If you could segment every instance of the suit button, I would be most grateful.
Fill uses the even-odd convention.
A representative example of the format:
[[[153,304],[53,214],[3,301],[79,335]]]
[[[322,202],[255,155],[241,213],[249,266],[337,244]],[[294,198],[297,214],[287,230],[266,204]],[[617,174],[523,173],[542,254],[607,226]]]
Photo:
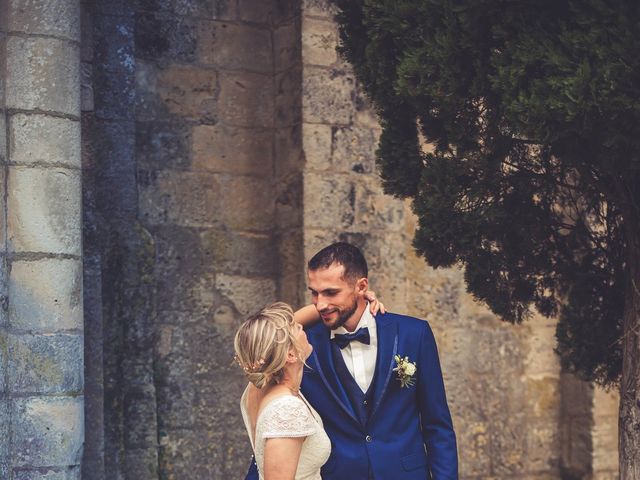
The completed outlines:
[[[370,442],[372,441],[372,437],[369,435],[368,434],[365,438],[366,442]]]
[[[363,403],[363,405],[366,405],[364,406],[368,405],[368,401],[366,400],[364,400]]]

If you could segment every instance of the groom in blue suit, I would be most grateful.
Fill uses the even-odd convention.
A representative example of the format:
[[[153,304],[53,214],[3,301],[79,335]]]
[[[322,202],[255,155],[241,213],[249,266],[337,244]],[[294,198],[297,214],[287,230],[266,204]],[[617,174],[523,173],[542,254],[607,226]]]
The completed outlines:
[[[458,480],[456,439],[447,403],[435,340],[427,321],[390,313],[371,316],[365,295],[368,288],[368,271],[366,261],[358,248],[340,241],[323,249],[308,262],[309,291],[323,321],[307,331],[308,340],[314,347],[305,369],[301,388],[304,395],[321,416],[332,445],[331,455],[321,470],[323,480]],[[258,478],[250,473],[247,478]]]

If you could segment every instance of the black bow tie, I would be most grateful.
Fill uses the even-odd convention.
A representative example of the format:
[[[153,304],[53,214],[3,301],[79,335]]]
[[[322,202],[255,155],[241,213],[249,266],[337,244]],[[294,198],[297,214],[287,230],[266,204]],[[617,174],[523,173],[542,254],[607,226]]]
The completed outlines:
[[[333,341],[343,350],[351,341],[358,341],[365,344],[370,344],[370,336],[368,328],[364,327],[359,329],[353,333],[343,334],[335,334]]]

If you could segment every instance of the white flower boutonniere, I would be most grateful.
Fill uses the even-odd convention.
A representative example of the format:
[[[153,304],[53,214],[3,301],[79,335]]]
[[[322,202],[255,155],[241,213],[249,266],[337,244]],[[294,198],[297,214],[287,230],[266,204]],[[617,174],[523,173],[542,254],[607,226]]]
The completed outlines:
[[[417,370],[416,362],[410,362],[407,356],[403,358],[398,355],[394,356],[397,366],[392,370],[397,373],[398,379],[402,388],[412,386],[415,382],[414,376]]]

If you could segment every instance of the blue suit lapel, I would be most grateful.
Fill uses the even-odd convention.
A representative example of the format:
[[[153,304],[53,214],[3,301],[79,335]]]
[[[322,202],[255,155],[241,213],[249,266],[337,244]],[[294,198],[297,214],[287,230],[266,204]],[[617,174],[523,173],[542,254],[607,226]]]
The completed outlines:
[[[369,417],[370,420],[376,413],[386,390],[392,374],[395,363],[394,357],[397,353],[398,343],[398,328],[397,323],[384,315],[379,314],[376,316],[377,334],[377,343],[378,341],[373,398],[373,408]]]
[[[321,328],[316,333],[317,340],[313,343],[313,350],[312,357],[315,361],[317,372],[325,385],[341,408],[352,418],[359,423],[347,395],[345,390],[339,381],[336,372],[331,350],[330,335],[329,330],[325,328]]]

